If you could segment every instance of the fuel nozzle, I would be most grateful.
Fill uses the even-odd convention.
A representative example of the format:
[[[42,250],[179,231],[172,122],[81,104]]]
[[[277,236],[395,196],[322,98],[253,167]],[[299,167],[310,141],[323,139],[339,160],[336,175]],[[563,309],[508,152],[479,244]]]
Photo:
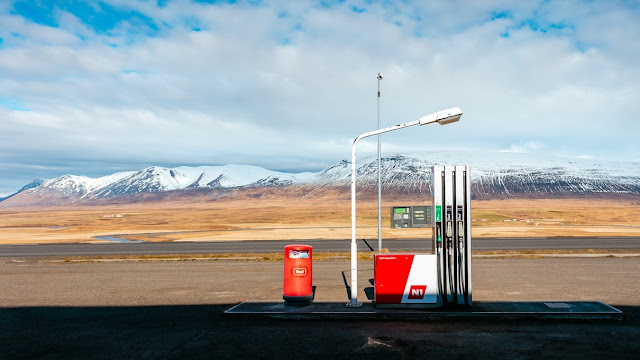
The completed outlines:
[[[446,245],[450,256],[451,256],[453,247],[453,212],[452,206],[448,205],[446,211],[446,224],[445,235],[447,244]]]
[[[439,256],[442,246],[442,238],[441,225],[442,224],[438,223],[436,225],[436,243],[437,253]]]
[[[463,247],[464,239],[464,223],[463,221],[459,221],[457,222],[458,226],[457,232],[458,238],[458,244],[459,248],[462,248]]]
[[[447,248],[450,249],[451,249],[451,244],[453,235],[453,231],[452,227],[453,227],[452,221],[446,221],[446,229],[445,236],[447,240]]]

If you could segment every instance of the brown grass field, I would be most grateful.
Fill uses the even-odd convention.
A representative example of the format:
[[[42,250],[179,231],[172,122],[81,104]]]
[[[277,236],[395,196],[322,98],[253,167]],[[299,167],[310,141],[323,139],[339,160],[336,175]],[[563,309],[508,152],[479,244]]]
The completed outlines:
[[[95,206],[81,205],[62,207],[32,208],[9,207],[0,208],[0,244],[96,242],[95,236],[120,235],[131,240],[162,241],[218,241],[248,239],[350,239],[350,200],[345,195],[304,198],[275,194],[262,196],[240,196],[215,199],[178,200]],[[525,199],[473,200],[472,205],[472,229],[474,237],[600,236],[640,236],[640,198],[617,199],[595,198],[574,199]],[[429,204],[410,198],[397,198],[393,200],[383,200],[383,239],[431,237],[431,229],[391,229],[389,222],[390,206]],[[357,238],[377,238],[377,201],[365,198],[358,201],[357,222]],[[523,221],[503,221],[511,219],[523,219]]]

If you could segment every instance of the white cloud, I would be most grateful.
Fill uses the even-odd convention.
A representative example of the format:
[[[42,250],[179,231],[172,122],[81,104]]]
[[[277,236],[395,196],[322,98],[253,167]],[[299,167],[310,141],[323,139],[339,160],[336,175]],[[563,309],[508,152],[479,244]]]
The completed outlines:
[[[544,149],[544,144],[539,142],[533,141],[528,141],[524,142],[521,142],[517,144],[512,144],[509,148],[501,150],[501,152],[511,152],[524,153],[535,152]]]
[[[248,163],[283,169],[316,169],[349,156],[352,139],[376,126],[376,73],[383,72],[381,107],[383,127],[408,121],[442,108],[460,106],[465,112],[459,125],[448,127],[433,127],[382,136],[385,152],[449,148],[561,153],[596,153],[605,158],[623,150],[630,159],[640,156],[636,138],[640,126],[633,116],[640,110],[639,60],[637,9],[620,2],[473,2],[460,5],[448,1],[387,3],[350,2],[325,8],[313,2],[272,1],[254,7],[246,3],[210,6],[177,0],[160,9],[150,2],[111,1],[112,6],[135,10],[153,19],[159,30],[152,36],[138,29],[145,26],[122,19],[112,31],[96,32],[70,12],[56,11],[59,29],[35,24],[3,9],[0,19],[0,98],[13,99],[31,111],[0,108],[0,152],[7,163],[47,158],[72,161],[111,161],[119,167],[124,163]],[[351,7],[366,8],[366,12],[356,13]],[[368,151],[366,141],[360,151]]]
[[[577,158],[582,159],[588,160],[592,160],[596,159],[596,157],[589,155],[580,155],[578,156],[577,157]]]

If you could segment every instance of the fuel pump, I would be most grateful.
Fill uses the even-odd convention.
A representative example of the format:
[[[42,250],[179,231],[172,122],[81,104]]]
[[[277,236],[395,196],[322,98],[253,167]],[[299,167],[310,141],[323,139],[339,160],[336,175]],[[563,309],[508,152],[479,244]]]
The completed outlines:
[[[428,224],[433,225],[433,253],[422,254],[404,253],[382,253],[374,255],[374,300],[377,307],[406,307],[425,308],[462,305],[472,306],[471,267],[470,192],[470,168],[466,166],[433,166],[433,208],[428,211],[426,207],[392,207],[392,228],[424,227]],[[405,220],[404,214],[415,214],[413,210],[422,211],[420,216],[409,215]]]
[[[435,249],[437,260],[437,275],[438,289],[437,306],[443,306],[447,300],[447,292],[445,277],[446,261],[446,253],[445,249],[447,240],[445,234],[446,224],[443,218],[444,171],[444,166],[434,166],[432,170],[432,184],[434,215],[433,249]]]
[[[470,166],[454,166],[454,186],[456,210],[456,229],[457,247],[456,252],[458,268],[457,275],[457,304],[471,305],[470,285],[471,281],[470,270],[471,259],[470,212]]]
[[[472,305],[471,270],[470,201],[470,166],[434,166],[432,174],[433,178],[434,212],[434,224],[433,247],[437,256],[438,288],[439,292],[438,305]]]

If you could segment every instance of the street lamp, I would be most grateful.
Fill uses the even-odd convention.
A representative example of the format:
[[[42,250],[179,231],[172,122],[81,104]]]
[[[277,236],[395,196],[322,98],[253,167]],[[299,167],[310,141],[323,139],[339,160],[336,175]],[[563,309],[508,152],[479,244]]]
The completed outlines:
[[[351,235],[351,298],[349,303],[347,303],[347,307],[359,307],[363,305],[357,302],[357,254],[356,231],[356,146],[361,139],[372,136],[417,125],[424,125],[437,122],[441,125],[445,125],[458,121],[462,115],[462,111],[457,107],[448,109],[437,112],[420,118],[414,121],[396,125],[382,129],[380,129],[362,134],[355,139],[352,146],[351,173],[351,220],[352,224]]]

